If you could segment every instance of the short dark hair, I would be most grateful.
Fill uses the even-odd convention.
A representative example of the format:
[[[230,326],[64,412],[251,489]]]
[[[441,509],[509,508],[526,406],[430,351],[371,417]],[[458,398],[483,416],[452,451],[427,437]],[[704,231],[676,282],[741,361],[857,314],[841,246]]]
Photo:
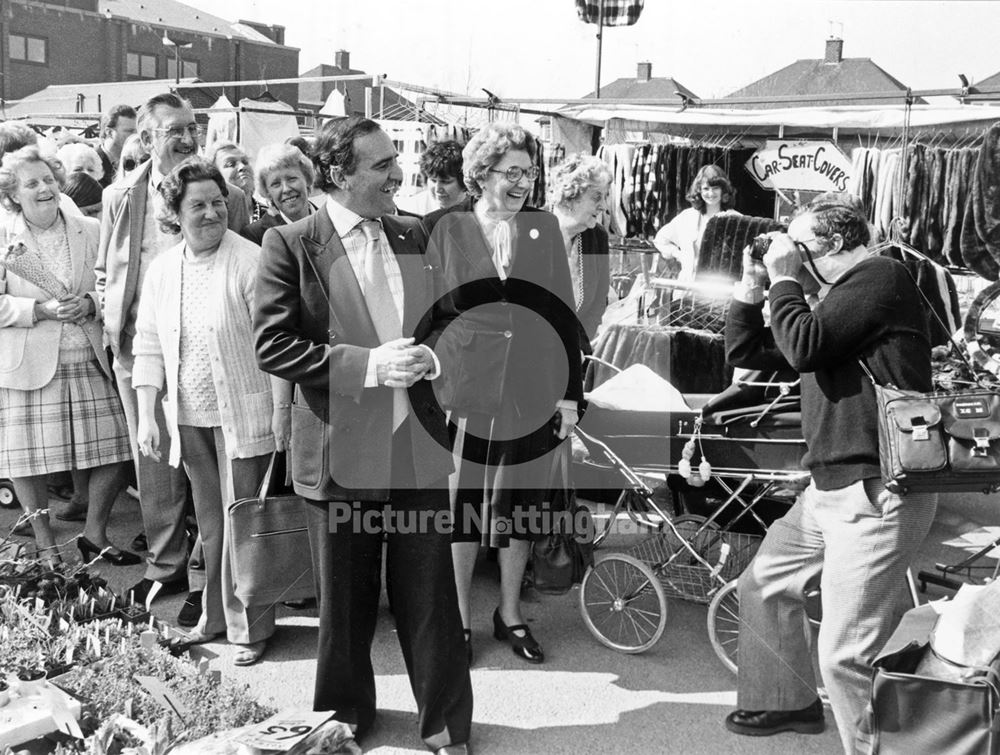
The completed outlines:
[[[715,164],[703,165],[696,175],[687,193],[686,198],[694,208],[700,212],[704,212],[707,207],[701,195],[701,188],[705,184],[722,188],[722,195],[720,206],[722,210],[731,209],[734,205],[735,191],[725,172]]]
[[[354,149],[354,140],[380,130],[380,126],[375,121],[357,116],[353,116],[346,118],[328,122],[321,128],[312,151],[312,158],[316,171],[316,187],[324,192],[335,186],[330,179],[330,169],[338,169],[345,175],[352,175],[357,166],[357,159]]]
[[[427,148],[422,154],[420,160],[420,170],[426,177],[449,179],[456,179],[460,187],[464,190],[465,184],[462,172],[463,159],[462,154],[462,145],[452,140],[438,142]]]
[[[305,156],[310,157],[312,150],[309,140],[302,136],[294,136],[286,139],[284,143],[295,147],[301,151]]]
[[[167,107],[173,109],[191,108],[191,103],[187,100],[171,92],[168,92],[156,95],[147,100],[140,108],[138,114],[138,125],[139,131],[142,131],[145,125],[154,114],[157,107]]]
[[[815,236],[822,239],[829,239],[835,234],[839,234],[843,240],[843,249],[849,251],[870,242],[870,230],[863,204],[856,198],[846,193],[827,192],[814,197],[810,202],[796,212],[796,216],[807,214],[813,215],[814,220],[812,229]]]
[[[119,119],[123,118],[130,119],[137,119],[137,115],[135,109],[129,105],[119,104],[110,109],[103,117],[102,128],[102,132],[107,129],[112,129],[117,126]]]
[[[213,181],[218,185],[223,196],[228,198],[228,191],[226,183],[219,170],[215,165],[200,157],[192,157],[187,159],[173,169],[162,181],[159,189],[164,201],[163,213],[157,218],[161,228],[165,233],[176,234],[181,230],[177,219],[180,207],[188,186],[192,183],[209,180]]]

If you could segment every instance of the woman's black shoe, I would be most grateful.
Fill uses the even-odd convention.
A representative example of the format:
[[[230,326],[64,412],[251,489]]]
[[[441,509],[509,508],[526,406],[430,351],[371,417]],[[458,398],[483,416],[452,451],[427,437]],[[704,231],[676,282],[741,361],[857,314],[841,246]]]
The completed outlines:
[[[472,634],[472,630],[467,628],[463,628],[465,647],[468,660],[468,664],[471,668],[473,661]]]
[[[116,566],[127,566],[139,564],[142,560],[138,555],[125,551],[121,551],[117,554],[110,552],[110,547],[102,549],[98,547],[82,535],[77,538],[77,546],[84,561],[89,561],[98,555],[104,560]]]
[[[497,640],[510,642],[514,654],[531,663],[543,663],[544,655],[540,646],[533,637],[527,625],[523,624],[507,626],[503,621],[497,608],[493,614],[494,636]],[[518,631],[524,631],[523,638],[513,633]]]

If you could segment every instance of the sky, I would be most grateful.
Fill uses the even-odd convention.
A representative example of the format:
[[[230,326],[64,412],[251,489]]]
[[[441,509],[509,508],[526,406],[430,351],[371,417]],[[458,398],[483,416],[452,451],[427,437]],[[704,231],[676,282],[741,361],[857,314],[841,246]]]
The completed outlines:
[[[604,29],[601,84],[623,77],[634,77],[638,61],[651,61],[653,76],[670,76],[703,98],[723,96],[801,58],[821,58],[830,33],[844,38],[844,57],[870,58],[913,89],[959,87],[959,72],[976,81],[1000,71],[1000,2],[953,0],[854,0],[645,0],[645,9],[635,26]],[[219,0],[186,0],[187,4],[231,21],[241,18],[286,26],[286,44],[300,48],[300,72],[333,60],[335,49],[349,50],[352,67],[400,81],[479,97],[484,87],[502,98],[578,98],[594,90],[597,27],[579,21],[573,0]]]

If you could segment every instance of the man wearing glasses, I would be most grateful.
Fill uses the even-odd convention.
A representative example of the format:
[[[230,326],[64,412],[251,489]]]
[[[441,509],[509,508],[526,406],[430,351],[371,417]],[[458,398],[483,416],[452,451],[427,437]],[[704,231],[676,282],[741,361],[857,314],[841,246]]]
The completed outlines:
[[[871,663],[890,636],[905,585],[905,571],[932,524],[936,506],[935,494],[898,495],[887,491],[881,481],[875,393],[859,362],[863,362],[879,382],[917,391],[931,390],[930,345],[923,305],[915,284],[902,263],[868,253],[869,229],[862,206],[847,194],[823,194],[798,213],[785,234],[774,234],[762,262],[744,254],[744,273],[730,308],[726,329],[726,354],[733,366],[760,369],[794,368],[802,377],[802,430],[808,449],[802,463],[813,479],[786,515],[770,526],[756,557],[739,581],[738,709],[726,718],[726,727],[737,734],[760,736],[786,731],[818,733],[824,730],[823,708],[818,695],[805,619],[805,591],[819,582],[823,616],[818,639],[819,665],[845,752],[868,752],[870,735],[862,720],[870,689]],[[770,328],[765,327],[762,315],[765,277],[769,277]],[[804,291],[818,287],[819,304],[811,309]]]
[[[182,469],[171,468],[165,459],[160,463],[136,453],[137,399],[131,382],[133,361],[132,345],[143,277],[154,257],[181,241],[181,236],[162,232],[157,217],[163,205],[158,189],[163,178],[184,160],[197,154],[200,132],[190,103],[174,94],[168,93],[152,97],[139,111],[138,128],[141,140],[152,158],[120,181],[105,189],[96,274],[105,332],[114,356],[114,368],[133,446],[143,522],[149,550],[144,578],[131,589],[135,601],[149,605],[158,594],[177,593],[187,588],[187,554],[185,530],[186,483]],[[229,184],[227,201],[229,228],[238,231],[249,222],[243,191]],[[157,421],[163,423],[161,401],[157,401]],[[200,595],[188,597],[200,606]]]

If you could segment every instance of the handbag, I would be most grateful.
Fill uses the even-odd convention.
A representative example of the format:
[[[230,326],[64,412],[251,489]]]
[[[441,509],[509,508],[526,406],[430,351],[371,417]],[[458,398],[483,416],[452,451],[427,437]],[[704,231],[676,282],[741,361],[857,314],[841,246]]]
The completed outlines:
[[[271,457],[256,496],[237,500],[228,506],[229,550],[236,595],[245,606],[272,605],[278,602],[315,597],[315,591],[305,505],[301,497],[286,490],[275,495],[270,491],[279,452],[274,452]]]
[[[554,453],[553,466],[553,483],[550,496],[551,505],[549,511],[553,525],[550,532],[532,544],[532,570],[534,587],[539,592],[552,595],[564,594],[581,581],[585,573],[594,564],[593,545],[596,531],[588,508],[577,502],[576,495],[569,479],[569,467],[570,445],[564,442]]]
[[[895,493],[980,491],[986,493],[1000,489],[1000,392],[984,388],[923,393],[879,385],[863,363],[862,368],[872,382],[876,394],[881,474],[886,488]]]
[[[871,752],[882,755],[920,753],[947,753],[951,755],[1000,755],[1000,662],[995,661],[988,667],[973,669],[976,673],[964,681],[946,680],[914,673],[925,652],[930,652],[929,637],[937,615],[932,606],[925,605],[908,611],[874,664],[867,721],[872,738]]]
[[[1000,392],[984,387],[924,393],[880,385],[863,361],[858,359],[861,368],[873,385],[876,397],[881,475],[886,488],[897,495],[915,492],[993,492],[1000,489]],[[949,337],[950,347],[968,367],[971,375],[975,375],[975,369],[953,339]],[[945,332],[950,330],[937,314],[932,304],[914,282],[916,289]]]

